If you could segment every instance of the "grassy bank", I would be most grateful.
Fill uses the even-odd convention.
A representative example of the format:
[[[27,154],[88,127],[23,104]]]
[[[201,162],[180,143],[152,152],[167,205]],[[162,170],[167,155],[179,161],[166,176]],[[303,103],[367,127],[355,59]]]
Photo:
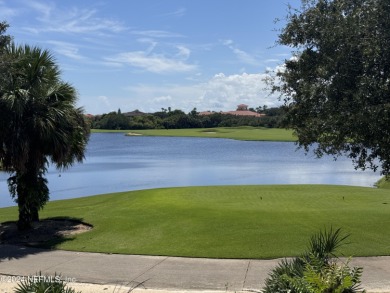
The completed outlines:
[[[225,258],[270,258],[297,255],[304,250],[309,236],[321,229],[328,226],[342,227],[345,232],[351,234],[351,243],[342,250],[345,254],[358,256],[381,255],[390,255],[390,233],[385,232],[390,226],[390,190],[372,188],[316,185],[282,185],[266,186],[229,186],[172,188],[127,192],[50,202],[45,208],[42,214],[42,218],[62,216],[80,218],[95,226],[92,231],[76,236],[73,240],[60,243],[57,248],[70,250],[115,253]],[[5,208],[0,210],[0,222],[12,220],[16,220],[17,212],[16,208]]]
[[[390,189],[390,178],[383,177],[374,185],[377,186],[378,188],[385,189]]]
[[[92,132],[120,132],[150,136],[162,136],[185,137],[201,137],[226,138],[240,140],[276,141],[296,141],[296,137],[293,136],[292,131],[283,129],[273,128],[259,128],[246,126],[248,127],[229,127],[207,128],[185,129],[169,129],[133,130],[92,130]]]

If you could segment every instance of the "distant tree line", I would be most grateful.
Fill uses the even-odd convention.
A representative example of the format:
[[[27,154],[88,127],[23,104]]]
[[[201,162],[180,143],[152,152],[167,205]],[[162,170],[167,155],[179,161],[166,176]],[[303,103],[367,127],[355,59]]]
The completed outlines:
[[[261,117],[243,116],[213,112],[208,115],[199,115],[195,107],[189,114],[177,109],[173,110],[163,108],[158,112],[133,116],[122,113],[120,109],[116,112],[112,112],[91,117],[91,126],[95,129],[111,129],[115,130],[132,129],[174,129],[197,128],[229,127],[246,126],[276,128],[282,127],[282,123],[284,115],[284,107],[268,108],[265,106],[254,109],[250,108],[254,112],[260,113],[265,115]]]

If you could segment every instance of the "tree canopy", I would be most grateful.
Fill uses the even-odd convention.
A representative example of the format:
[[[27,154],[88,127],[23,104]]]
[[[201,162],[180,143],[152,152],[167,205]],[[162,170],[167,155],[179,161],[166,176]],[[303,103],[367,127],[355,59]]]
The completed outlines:
[[[89,134],[89,128],[84,118],[83,109],[75,107],[77,95],[75,88],[60,79],[60,71],[53,57],[49,51],[27,45],[21,46],[11,44],[6,47],[3,57],[12,60],[11,69],[7,71],[7,75],[1,79],[0,88],[0,156],[4,170],[10,172],[11,176],[8,181],[11,194],[18,204],[19,210],[18,228],[23,229],[28,229],[34,220],[38,220],[38,212],[45,204],[49,198],[49,191],[45,175],[48,163],[52,162],[59,168],[66,168],[75,162],[83,160]]]
[[[330,154],[335,156],[346,155],[353,160],[356,168],[380,169],[382,174],[388,175],[390,171],[390,2],[386,0],[302,0],[301,9],[290,8],[285,27],[281,31],[278,40],[278,44],[289,46],[294,49],[292,58],[285,61],[283,69],[278,71],[272,87],[273,92],[279,92],[287,107],[287,123],[297,134],[300,146],[308,150],[310,146],[314,146],[316,155]]]
[[[129,116],[123,113],[113,112],[108,113],[91,117],[92,128],[99,129],[172,129],[195,128],[231,127],[247,126],[272,128],[281,127],[282,118],[284,114],[284,110],[282,106],[279,108],[267,108],[257,112],[265,115],[261,117],[245,116],[226,114],[222,114],[219,112],[214,112],[209,115],[201,115],[194,109],[187,114],[182,111],[177,109],[169,111],[165,109],[158,112],[133,116]]]
[[[9,25],[5,22],[0,22],[0,87],[3,82],[3,81],[6,77],[9,67],[10,59],[5,57],[5,51],[8,45],[9,45],[11,41],[11,37],[8,35],[6,35],[6,31]]]
[[[10,26],[5,22],[0,22],[0,54],[3,53],[5,49],[9,44],[11,40],[11,38],[10,36],[5,34],[7,29]]]

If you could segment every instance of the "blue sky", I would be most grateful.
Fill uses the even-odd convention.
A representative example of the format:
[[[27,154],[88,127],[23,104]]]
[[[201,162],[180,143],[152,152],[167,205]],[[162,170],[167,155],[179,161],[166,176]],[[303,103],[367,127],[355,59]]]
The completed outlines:
[[[55,57],[62,71],[64,81],[70,82],[79,91],[78,105],[84,107],[87,113],[96,114],[119,110],[125,112],[137,109],[147,112],[158,111],[162,108],[182,109],[187,112],[196,107],[198,111],[213,110],[232,110],[241,103],[254,107],[265,105],[276,106],[281,104],[275,97],[269,97],[263,81],[267,68],[275,69],[291,56],[289,47],[274,46],[278,33],[274,30],[283,27],[283,22],[273,23],[276,18],[283,19],[287,12],[287,3],[299,8],[300,0],[125,0],[65,0],[0,0],[0,20],[6,20],[10,25],[9,34],[13,35],[15,43],[35,45],[50,50]]]

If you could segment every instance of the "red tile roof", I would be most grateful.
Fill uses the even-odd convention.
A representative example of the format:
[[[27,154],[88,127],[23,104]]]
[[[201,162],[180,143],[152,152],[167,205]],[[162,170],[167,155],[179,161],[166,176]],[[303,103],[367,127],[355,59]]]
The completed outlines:
[[[246,110],[238,110],[240,111],[235,111],[223,112],[223,114],[229,114],[239,116],[249,116],[260,117],[265,116],[265,114],[261,114],[254,112]]]

